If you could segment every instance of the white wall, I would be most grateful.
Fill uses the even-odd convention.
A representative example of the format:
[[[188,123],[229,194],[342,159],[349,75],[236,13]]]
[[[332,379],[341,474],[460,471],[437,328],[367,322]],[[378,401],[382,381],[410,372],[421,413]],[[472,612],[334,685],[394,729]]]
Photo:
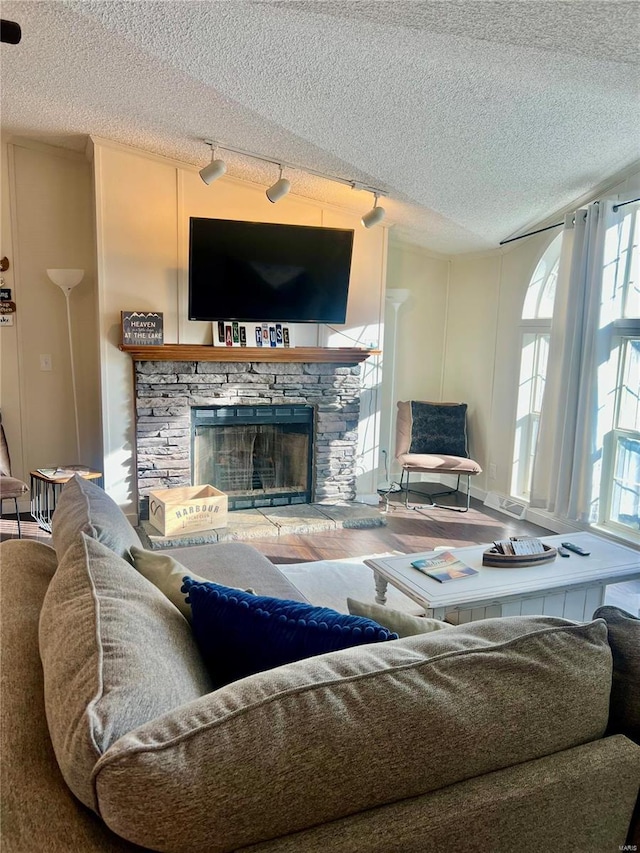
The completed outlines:
[[[2,146],[2,253],[10,259],[10,269],[4,274],[5,286],[10,287],[17,307],[14,326],[0,328],[0,342],[2,359],[1,408],[11,454],[14,475],[29,482],[29,471],[38,467],[80,462],[100,468],[101,462],[97,329],[96,324],[93,219],[91,200],[91,169],[84,155],[26,140],[16,140]],[[46,268],[84,268],[84,280],[71,293],[70,302],[79,409],[81,459],[77,456],[65,294],[47,278]],[[40,355],[51,355],[52,371],[41,371]],[[28,499],[21,508],[28,509]]]
[[[211,324],[188,321],[188,228],[190,216],[213,217],[352,228],[355,232],[347,321],[338,332],[314,326],[296,326],[295,339],[297,345],[379,345],[383,326],[382,309],[385,281],[386,229],[363,230],[356,215],[290,194],[275,206],[266,200],[264,188],[226,176],[209,187],[202,182],[195,168],[99,139],[93,140],[97,234],[105,487],[128,513],[135,513],[134,417],[131,358],[119,351],[121,310],[156,310],[164,313],[165,342],[211,344]],[[376,358],[365,361],[358,483],[358,496],[364,499],[375,493],[377,478],[377,447],[379,427],[379,371]]]
[[[403,400],[441,400],[443,376],[448,293],[449,262],[446,258],[434,255],[421,248],[393,240],[389,244],[387,289],[409,289],[409,298],[398,308],[397,329],[394,336],[394,310],[387,304],[383,353],[383,374],[380,470],[384,471],[383,450],[388,452],[388,469],[392,479],[398,479],[400,470],[395,460],[395,426],[397,402]]]

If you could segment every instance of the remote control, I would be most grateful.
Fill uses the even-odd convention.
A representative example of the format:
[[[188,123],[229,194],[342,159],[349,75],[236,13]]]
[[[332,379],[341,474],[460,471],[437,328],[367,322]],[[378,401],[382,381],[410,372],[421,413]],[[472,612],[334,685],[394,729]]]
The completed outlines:
[[[562,547],[563,547],[573,552],[582,556],[587,556],[591,553],[578,546],[569,542],[562,542]]]
[[[568,558],[570,555],[569,551],[565,548],[561,546],[558,546],[557,549],[558,554],[562,557]]]

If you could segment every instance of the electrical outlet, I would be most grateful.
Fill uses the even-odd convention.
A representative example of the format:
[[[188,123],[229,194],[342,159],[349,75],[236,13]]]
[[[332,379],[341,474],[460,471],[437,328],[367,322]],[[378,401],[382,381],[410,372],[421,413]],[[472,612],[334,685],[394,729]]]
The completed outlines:
[[[497,467],[495,463],[489,463],[489,479],[493,480],[497,479]]]
[[[52,358],[50,354],[40,354],[40,371],[52,371]]]

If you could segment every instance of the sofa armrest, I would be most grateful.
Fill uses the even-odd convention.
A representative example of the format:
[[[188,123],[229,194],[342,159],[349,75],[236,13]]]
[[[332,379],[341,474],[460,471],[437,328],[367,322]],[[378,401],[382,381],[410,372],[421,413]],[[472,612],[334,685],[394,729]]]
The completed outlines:
[[[137,843],[162,850],[188,849],[193,853],[224,853],[405,799],[420,796],[487,773],[563,751],[601,737],[606,728],[611,678],[611,657],[602,620],[582,625],[544,616],[486,620],[402,640],[361,646],[313,657],[241,679],[143,725],[118,739],[97,762],[93,775],[100,813],[113,830]],[[149,816],[143,806],[152,799],[156,807]]]

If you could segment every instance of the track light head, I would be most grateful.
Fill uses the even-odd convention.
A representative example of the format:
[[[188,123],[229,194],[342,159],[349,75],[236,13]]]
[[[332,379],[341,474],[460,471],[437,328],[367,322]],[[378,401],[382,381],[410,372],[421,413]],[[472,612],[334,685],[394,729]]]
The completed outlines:
[[[215,148],[213,144],[207,143],[211,145],[212,158],[210,163],[199,171],[199,175],[205,184],[209,185],[226,173],[227,169],[226,163],[220,159],[215,159]]]
[[[283,168],[281,165],[280,168],[279,179],[270,187],[266,191],[266,195],[269,201],[273,203],[276,203],[288,194],[291,188],[290,182],[286,178],[282,178]]]
[[[361,221],[362,225],[367,229],[373,227],[382,221],[387,213],[383,208],[378,206],[378,194],[374,192],[374,204],[373,208],[362,216]]]

